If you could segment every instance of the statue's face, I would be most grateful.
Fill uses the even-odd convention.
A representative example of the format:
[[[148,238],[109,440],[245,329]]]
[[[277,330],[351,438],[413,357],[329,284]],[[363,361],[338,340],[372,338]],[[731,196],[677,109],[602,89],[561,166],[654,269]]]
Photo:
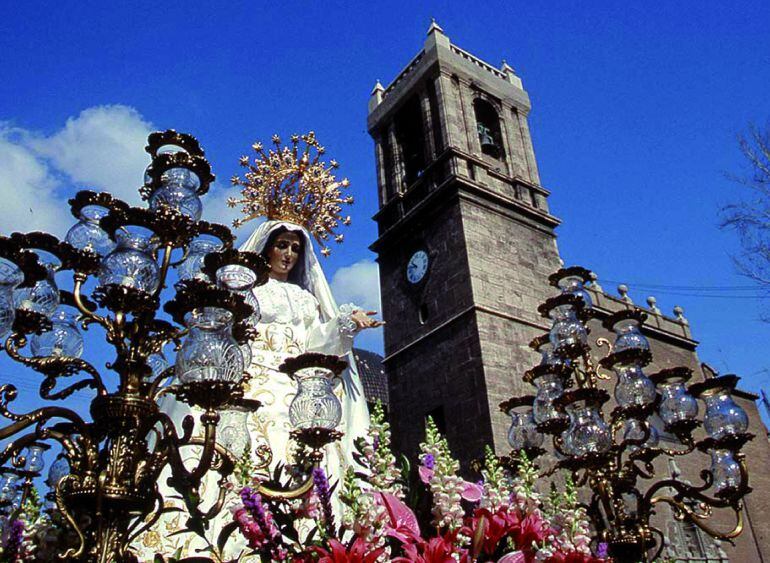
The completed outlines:
[[[268,254],[271,270],[271,274],[279,279],[286,279],[298,260],[302,250],[300,235],[294,232],[284,232],[277,236]]]

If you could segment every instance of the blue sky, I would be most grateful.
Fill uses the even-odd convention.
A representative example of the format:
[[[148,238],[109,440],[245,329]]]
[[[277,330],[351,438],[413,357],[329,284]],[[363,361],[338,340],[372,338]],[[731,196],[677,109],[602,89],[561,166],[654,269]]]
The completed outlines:
[[[737,372],[751,391],[770,384],[766,352],[770,326],[759,321],[762,304],[746,279],[737,275],[729,256],[738,250],[734,234],[718,230],[719,207],[741,196],[742,190],[724,178],[724,171],[743,172],[735,137],[750,121],[765,123],[770,117],[770,48],[767,41],[770,9],[768,2],[662,2],[658,3],[490,2],[151,2],[112,3],[66,2],[4,2],[0,8],[0,229],[43,228],[62,234],[71,220],[63,201],[78,189],[96,186],[132,198],[147,160],[142,148],[147,131],[172,127],[198,136],[220,180],[206,203],[208,218],[226,219],[222,204],[239,157],[254,140],[313,129],[352,182],[354,226],[346,231],[346,241],[325,263],[340,298],[376,303],[374,257],[367,249],[377,232],[370,218],[376,209],[373,145],[366,131],[366,102],[376,78],[387,84],[421,47],[431,18],[435,17],[453,42],[496,66],[505,58],[521,78],[534,104],[530,123],[543,185],[552,191],[551,210],[565,222],[558,230],[560,250],[567,264],[579,263],[596,271],[608,291],[626,281],[637,304],[653,293],[664,313],[681,304],[700,344],[700,357],[720,370]],[[360,343],[381,350],[380,335],[371,333]],[[734,288],[703,292],[692,287]],[[18,371],[3,361],[1,370]]]

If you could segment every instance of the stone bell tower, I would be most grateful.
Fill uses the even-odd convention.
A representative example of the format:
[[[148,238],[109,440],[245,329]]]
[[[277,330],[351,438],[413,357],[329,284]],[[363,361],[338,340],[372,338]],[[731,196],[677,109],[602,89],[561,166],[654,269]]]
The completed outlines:
[[[548,212],[548,191],[541,186],[527,120],[531,103],[520,79],[505,62],[498,69],[453,44],[434,21],[422,49],[386,89],[378,81],[369,100],[368,131],[375,140],[379,199],[378,238],[370,248],[378,254],[385,333],[385,366],[390,382],[390,406],[395,447],[413,455],[423,437],[424,420],[429,414],[445,432],[455,454],[464,462],[482,456],[484,444],[494,444],[499,451],[505,451],[508,419],[496,406],[504,399],[524,391],[521,374],[537,360],[527,343],[549,328],[536,312],[537,305],[552,293],[546,277],[561,266],[553,230],[560,221]]]
[[[378,255],[385,333],[385,368],[389,382],[389,407],[395,448],[413,456],[423,438],[425,417],[431,415],[446,435],[453,453],[465,464],[482,456],[484,444],[493,444],[498,453],[507,453],[508,417],[499,411],[498,403],[510,397],[535,391],[523,383],[522,374],[540,360],[527,346],[533,337],[548,331],[550,324],[536,313],[537,306],[556,291],[547,284],[548,275],[561,267],[554,231],[560,221],[548,211],[547,192],[540,183],[528,126],[529,98],[511,67],[496,68],[451,43],[440,27],[433,22],[423,48],[386,88],[377,82],[369,102],[368,129],[375,142],[379,200],[378,237],[371,247]],[[679,561],[770,561],[770,521],[762,516],[770,509],[768,500],[770,451],[768,440],[756,439],[745,446],[753,494],[745,499],[745,529],[733,547],[710,539],[695,526],[674,519],[668,509],[660,509],[658,525],[668,537],[665,555]],[[644,332],[651,344],[655,361],[648,372],[680,365],[692,368],[696,379],[710,376],[701,367],[689,326],[680,308],[675,308],[673,316],[664,315],[650,296]],[[590,322],[591,340],[611,337],[600,321],[616,311],[637,307],[621,286],[619,297],[607,294],[595,280],[590,289],[596,318]],[[694,455],[655,469],[658,476],[698,482],[709,456]],[[734,396],[751,417],[750,430],[756,433],[763,427],[752,395],[736,389]],[[715,527],[728,530],[732,517],[716,515]],[[677,440],[662,431],[661,443],[674,448]],[[601,382],[609,392],[613,382]],[[595,347],[595,357],[605,354]]]

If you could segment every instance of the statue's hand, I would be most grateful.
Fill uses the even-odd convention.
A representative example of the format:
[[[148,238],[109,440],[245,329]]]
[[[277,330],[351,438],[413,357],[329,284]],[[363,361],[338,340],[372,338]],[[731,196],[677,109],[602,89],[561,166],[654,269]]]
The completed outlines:
[[[378,313],[375,311],[370,311],[356,310],[351,314],[351,318],[356,325],[357,328],[361,330],[371,328],[375,328],[384,325],[386,322],[376,319],[370,317]]]

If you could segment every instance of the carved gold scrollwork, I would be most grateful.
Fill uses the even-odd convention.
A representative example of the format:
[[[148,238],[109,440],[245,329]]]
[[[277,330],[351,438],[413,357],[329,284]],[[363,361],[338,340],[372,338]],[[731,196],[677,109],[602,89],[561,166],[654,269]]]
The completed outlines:
[[[85,538],[83,533],[73,516],[70,512],[64,499],[65,489],[75,483],[81,482],[77,476],[71,474],[63,477],[56,486],[55,493],[55,499],[56,505],[59,511],[74,530],[78,537],[78,544],[76,548],[69,548],[65,553],[58,555],[62,559],[76,558],[83,555],[85,548]]]

